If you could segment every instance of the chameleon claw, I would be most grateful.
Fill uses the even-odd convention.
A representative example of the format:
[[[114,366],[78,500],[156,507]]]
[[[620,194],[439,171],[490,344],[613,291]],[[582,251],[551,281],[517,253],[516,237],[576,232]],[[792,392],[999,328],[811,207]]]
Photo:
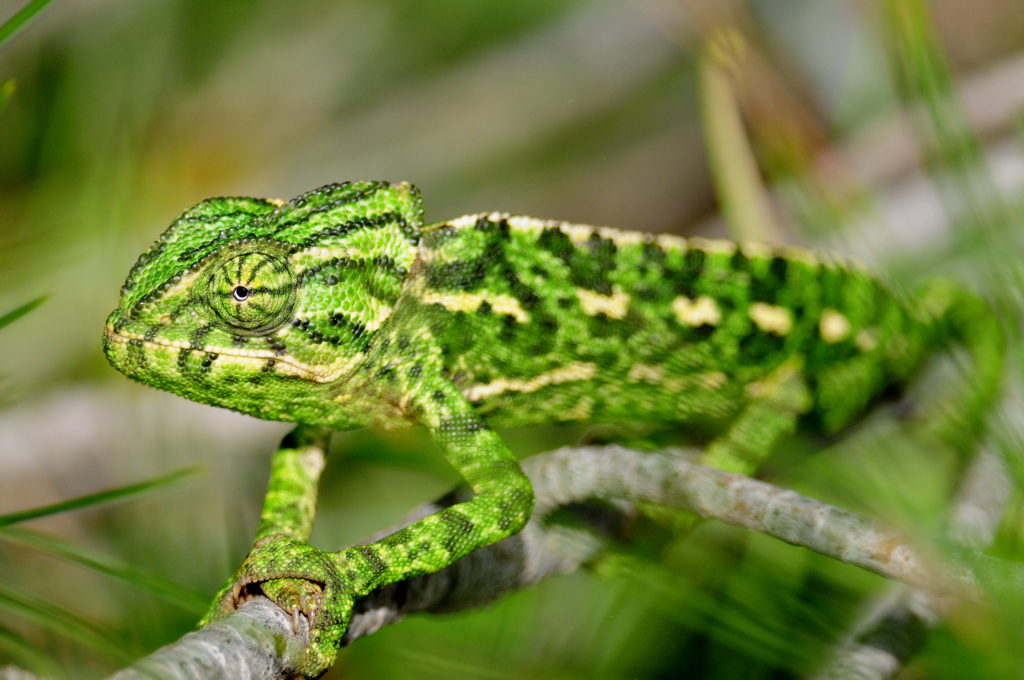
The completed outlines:
[[[301,631],[300,615],[305,616],[308,623],[309,641],[304,662],[298,670],[306,677],[317,677],[329,668],[337,655],[352,609],[354,594],[351,584],[339,573],[334,557],[309,545],[281,535],[274,535],[260,540],[238,570],[231,584],[224,589],[204,621],[209,621],[229,613],[253,594],[263,594],[290,615],[293,634]]]

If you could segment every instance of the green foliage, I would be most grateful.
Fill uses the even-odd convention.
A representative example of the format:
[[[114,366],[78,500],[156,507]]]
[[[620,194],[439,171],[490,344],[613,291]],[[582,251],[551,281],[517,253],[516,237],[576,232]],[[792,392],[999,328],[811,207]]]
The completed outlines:
[[[13,35],[45,7],[49,4],[50,0],[31,0],[2,24],[0,24],[0,48]]]
[[[16,321],[46,301],[49,296],[41,296],[17,307],[0,316],[0,329]]]
[[[114,502],[142,496],[170,485],[178,483],[198,473],[197,467],[176,471],[161,477],[134,484],[77,497],[41,507],[0,515],[0,529],[16,523],[71,511],[103,505],[108,505]]]

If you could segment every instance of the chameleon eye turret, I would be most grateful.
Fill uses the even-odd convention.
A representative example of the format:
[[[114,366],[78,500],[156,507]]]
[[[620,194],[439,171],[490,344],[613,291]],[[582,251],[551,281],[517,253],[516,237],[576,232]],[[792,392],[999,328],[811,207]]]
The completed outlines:
[[[192,289],[197,312],[213,325],[240,336],[264,336],[273,333],[289,322],[292,317],[297,295],[297,282],[286,261],[287,254],[258,249],[242,250],[213,263],[204,270]]]

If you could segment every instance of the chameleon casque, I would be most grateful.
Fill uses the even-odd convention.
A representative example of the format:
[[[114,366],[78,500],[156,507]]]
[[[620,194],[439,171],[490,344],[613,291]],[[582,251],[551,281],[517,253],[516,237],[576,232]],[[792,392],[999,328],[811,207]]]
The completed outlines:
[[[105,329],[104,349],[111,364],[135,380],[202,402],[263,418],[299,423],[277,452],[256,544],[231,582],[222,590],[207,619],[232,611],[252,592],[263,592],[287,610],[309,617],[311,641],[303,673],[316,677],[332,664],[355,599],[385,584],[437,571],[470,552],[520,531],[534,506],[531,485],[494,427],[573,421],[649,423],[664,426],[707,421],[724,424],[705,454],[707,464],[748,473],[800,419],[828,434],[853,421],[885,387],[907,381],[935,347],[961,344],[972,358],[969,391],[957,395],[957,421],[978,424],[998,390],[1003,343],[995,318],[979,300],[950,286],[932,286],[908,305],[861,270],[793,248],[632,232],[491,213],[424,225],[420,193],[409,183],[349,182],[324,186],[286,202],[252,198],[214,198],[187,209],[133,265]],[[475,493],[474,498],[431,515],[375,543],[328,554],[306,544],[315,501],[295,479],[319,474],[302,466],[300,453],[334,431],[367,426],[390,428],[422,424]]]

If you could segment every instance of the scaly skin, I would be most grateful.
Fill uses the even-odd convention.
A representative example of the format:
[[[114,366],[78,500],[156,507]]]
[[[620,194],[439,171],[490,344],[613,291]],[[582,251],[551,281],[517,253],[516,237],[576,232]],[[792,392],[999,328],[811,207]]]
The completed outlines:
[[[420,194],[409,184],[355,182],[324,186],[285,203],[253,198],[211,198],[186,211],[134,265],[106,327],[103,346],[112,365],[136,380],[195,400],[264,418],[300,424],[277,452],[256,544],[206,618],[227,613],[254,592],[264,592],[286,609],[310,618],[311,644],[303,673],[316,677],[332,664],[355,599],[383,585],[439,570],[472,551],[516,533],[528,520],[534,502],[529,482],[493,427],[569,421],[644,422],[661,425],[701,422],[727,424],[706,453],[709,464],[748,473],[779,438],[793,430],[799,418],[829,433],[849,424],[885,386],[909,379],[933,347],[959,342],[971,351],[975,366],[970,394],[958,395],[958,431],[975,431],[998,388],[1002,353],[1001,335],[983,304],[953,288],[934,286],[908,307],[864,272],[798,249],[643,234],[492,213],[423,226]],[[327,554],[307,545],[328,431],[368,426],[389,428],[422,423],[477,495],[370,545]]]

